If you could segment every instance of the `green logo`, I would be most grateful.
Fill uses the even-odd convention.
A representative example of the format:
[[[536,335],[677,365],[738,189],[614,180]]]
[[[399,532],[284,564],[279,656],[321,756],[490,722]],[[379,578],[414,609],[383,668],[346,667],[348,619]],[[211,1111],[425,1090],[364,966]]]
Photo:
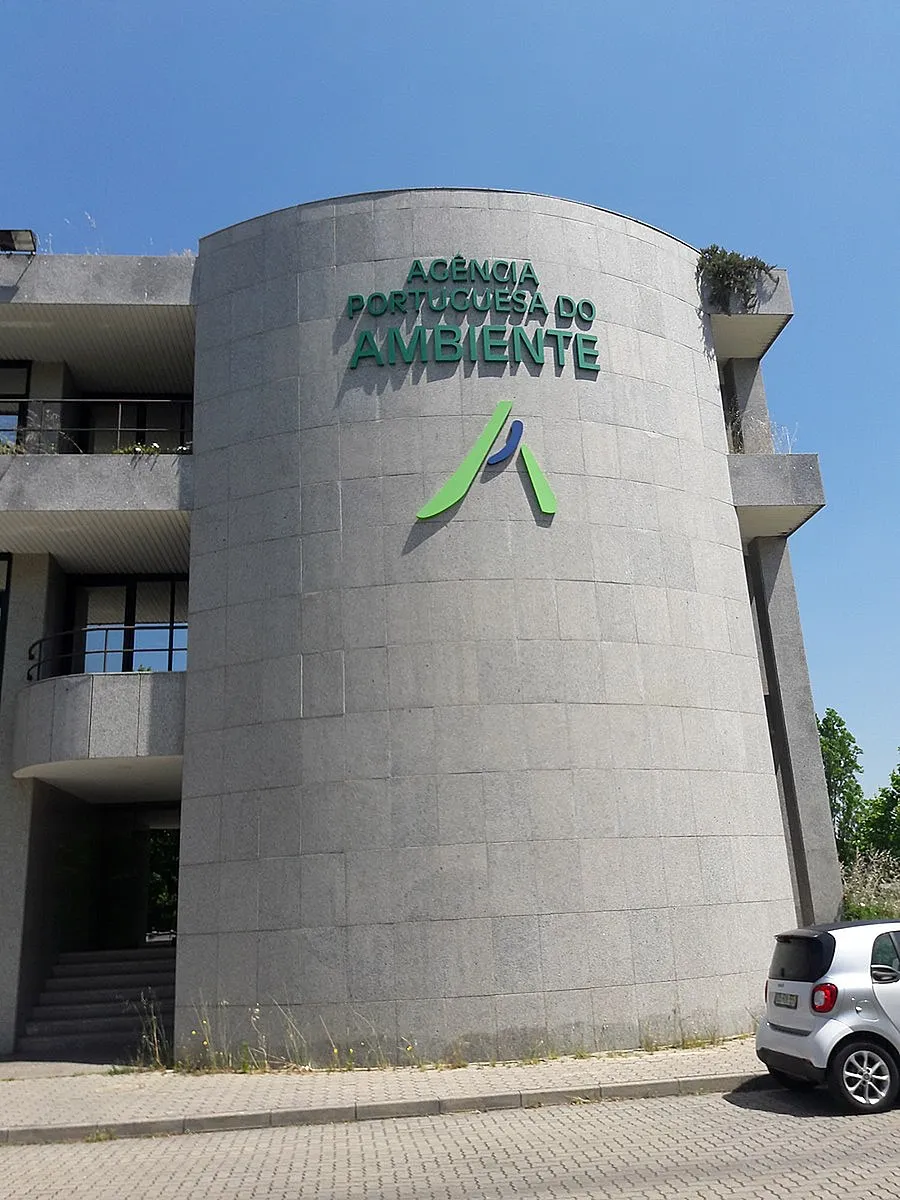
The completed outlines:
[[[505,445],[492,456],[488,456],[513,407],[511,402],[499,402],[481,435],[458,468],[438,491],[416,514],[418,519],[428,519],[439,515],[463,499],[485,461],[489,467],[508,461],[518,448],[539,508],[544,514],[551,515],[557,511],[556,497],[530,449],[520,442],[523,426],[521,421],[513,420]]]

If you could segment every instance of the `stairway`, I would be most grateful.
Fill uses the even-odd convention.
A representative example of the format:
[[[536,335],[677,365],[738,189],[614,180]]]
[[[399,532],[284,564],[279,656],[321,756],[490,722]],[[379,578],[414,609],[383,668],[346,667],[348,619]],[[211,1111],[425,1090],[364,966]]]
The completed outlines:
[[[124,950],[94,951],[63,953],[59,958],[25,1026],[25,1033],[18,1041],[16,1053],[20,1058],[67,1061],[134,1062],[139,1054],[143,1032],[155,1016],[169,1045],[172,1039],[175,981],[175,945],[163,945]]]

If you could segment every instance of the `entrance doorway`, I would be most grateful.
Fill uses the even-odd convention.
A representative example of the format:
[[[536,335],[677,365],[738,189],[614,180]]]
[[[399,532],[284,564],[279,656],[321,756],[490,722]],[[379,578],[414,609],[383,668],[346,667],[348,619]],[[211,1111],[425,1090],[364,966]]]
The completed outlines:
[[[174,1003],[180,809],[176,802],[89,803],[39,782],[35,784],[35,804],[29,860],[29,881],[19,1000],[19,1052],[37,1057],[100,1056],[103,1061],[132,1061],[151,1030],[156,1055],[171,1033]]]

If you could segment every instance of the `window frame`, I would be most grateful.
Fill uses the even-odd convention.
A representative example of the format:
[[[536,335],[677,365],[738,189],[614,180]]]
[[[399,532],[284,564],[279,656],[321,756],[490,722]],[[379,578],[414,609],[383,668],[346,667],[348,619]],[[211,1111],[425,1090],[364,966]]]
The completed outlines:
[[[77,607],[79,592],[92,588],[109,587],[124,588],[123,643],[121,650],[117,648],[108,653],[121,654],[122,664],[119,671],[106,673],[129,673],[133,671],[135,654],[142,651],[135,647],[135,641],[138,586],[143,583],[169,583],[168,645],[158,651],[167,653],[166,673],[173,672],[175,654],[187,654],[187,648],[175,645],[175,631],[187,627],[187,620],[175,621],[176,594],[177,584],[188,584],[189,576],[184,573],[161,573],[68,575],[65,605],[65,628],[77,632],[79,628]],[[84,660],[88,654],[98,652],[84,649],[76,656],[74,645],[68,656],[72,667],[77,656]]]

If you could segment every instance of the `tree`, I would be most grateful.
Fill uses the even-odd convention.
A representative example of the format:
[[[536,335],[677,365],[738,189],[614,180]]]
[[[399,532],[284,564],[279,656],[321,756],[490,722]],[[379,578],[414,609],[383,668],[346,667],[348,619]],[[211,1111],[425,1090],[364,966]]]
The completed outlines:
[[[867,803],[858,777],[862,770],[860,762],[862,751],[840,715],[829,707],[822,718],[816,717],[838,855],[842,862],[848,862],[862,848],[868,822]]]
[[[887,851],[900,861],[900,765],[891,773],[889,784],[878,791],[871,801],[866,823],[867,848]]]

